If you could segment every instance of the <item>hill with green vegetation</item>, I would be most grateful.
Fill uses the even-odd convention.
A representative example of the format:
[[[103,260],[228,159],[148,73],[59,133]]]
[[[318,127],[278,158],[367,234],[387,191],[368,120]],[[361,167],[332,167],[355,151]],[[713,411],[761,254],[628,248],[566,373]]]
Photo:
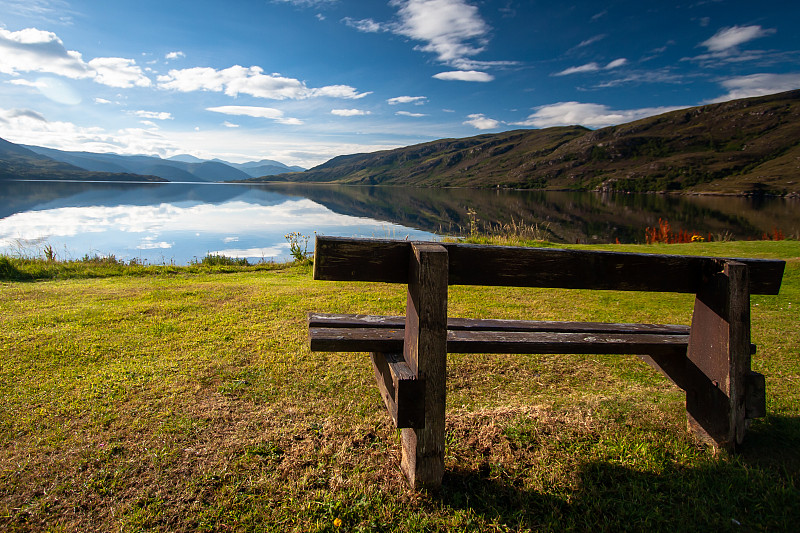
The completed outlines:
[[[108,172],[88,171],[82,168],[44,156],[22,146],[0,139],[0,181],[9,180],[68,180],[91,181],[150,181],[161,182],[167,180],[151,175],[140,175],[123,172]]]
[[[714,193],[800,195],[800,89],[768,96],[736,100],[675,111],[625,124],[592,131],[579,126],[558,127],[535,130],[518,130],[461,139],[445,139],[388,151],[340,156],[304,172],[258,178],[262,181],[333,182],[346,184],[487,187],[638,192],[653,191],[673,191]]]

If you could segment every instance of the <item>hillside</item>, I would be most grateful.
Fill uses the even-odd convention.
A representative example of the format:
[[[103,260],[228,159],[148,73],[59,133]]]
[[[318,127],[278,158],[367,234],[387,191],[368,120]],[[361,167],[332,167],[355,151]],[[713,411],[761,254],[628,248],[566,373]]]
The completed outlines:
[[[122,170],[112,170],[90,171],[71,164],[59,161],[37,153],[22,146],[0,139],[0,181],[15,179],[68,180],[101,181],[165,181],[164,179],[151,175],[139,175],[127,173]]]
[[[443,187],[449,186],[587,190],[800,194],[800,90],[762,97],[744,99],[686,109],[594,131],[578,126],[512,131],[460,139],[446,139],[393,150],[337,157],[305,172],[260,178],[260,181],[325,182]]]
[[[72,152],[34,146],[23,146],[37,154],[90,171],[119,172],[157,176],[169,181],[198,182],[239,181],[255,177],[289,172],[303,169],[299,167],[290,167],[277,161],[267,160],[238,164],[217,159],[205,160],[184,154],[165,159],[156,156],[136,155],[122,155],[111,153]]]

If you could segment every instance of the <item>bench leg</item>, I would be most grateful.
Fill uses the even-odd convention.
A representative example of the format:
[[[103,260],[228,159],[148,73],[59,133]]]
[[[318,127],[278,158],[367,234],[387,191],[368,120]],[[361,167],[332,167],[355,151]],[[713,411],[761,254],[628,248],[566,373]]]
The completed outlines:
[[[687,373],[693,377],[686,386],[686,403],[689,426],[700,439],[716,447],[733,451],[742,441],[748,423],[746,407],[750,377],[750,310],[747,265],[738,262],[730,261],[725,263],[723,271],[714,275],[696,297],[687,356]]]
[[[444,469],[446,373],[448,254],[444,247],[433,244],[412,244],[409,275],[404,346],[404,359],[411,369],[425,385],[424,406],[424,428],[402,428],[402,452],[401,467],[412,488],[435,489],[441,485]]]

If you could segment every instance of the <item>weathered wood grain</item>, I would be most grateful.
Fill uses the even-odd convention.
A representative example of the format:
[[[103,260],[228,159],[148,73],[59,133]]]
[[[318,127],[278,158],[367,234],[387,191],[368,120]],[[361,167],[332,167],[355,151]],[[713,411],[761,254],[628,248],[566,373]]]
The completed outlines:
[[[447,332],[446,352],[451,353],[587,354],[657,354],[685,356],[689,338],[687,334],[677,334],[598,332],[526,331],[451,330]],[[332,328],[316,327],[310,329],[311,347],[312,351],[347,351],[358,352],[385,351],[399,351],[404,346],[403,330],[380,328]]]
[[[749,418],[765,415],[764,376],[750,371],[750,357],[756,348],[750,341],[749,294],[778,294],[785,265],[784,261],[470,245],[461,243],[435,243],[326,237],[317,237],[314,270],[314,279],[408,283],[406,317],[309,313],[309,333],[311,350],[371,352],[376,379],[391,416],[399,427],[403,423],[401,468],[413,487],[437,488],[443,476],[446,353],[637,354],[686,391],[687,418],[696,435],[717,447],[732,449],[742,441]],[[447,284],[696,293],[692,326],[674,325],[447,318]]]
[[[492,319],[478,319],[449,317],[447,321],[447,329],[451,331],[463,330],[468,331],[539,331],[583,333],[609,333],[613,332],[626,333],[689,334],[691,327],[684,325],[656,324],[552,321],[535,321]],[[339,328],[379,328],[396,329],[403,328],[405,324],[405,316],[390,316],[351,314],[308,313],[308,327]]]
[[[640,291],[696,293],[711,276],[722,271],[726,258],[594,251],[476,245],[457,243],[440,243],[448,252],[448,283],[454,285],[484,285]],[[408,279],[408,259],[412,243],[408,241],[342,238],[318,236],[316,242],[314,279],[406,283]],[[749,266],[750,294],[777,294],[780,287],[785,262],[777,260],[753,259],[735,259]]]
[[[417,379],[416,375],[408,366],[400,353],[389,353],[371,352],[371,357],[377,385],[389,413],[397,428],[423,428],[425,422],[424,409],[425,387],[424,380]]]
[[[726,264],[723,272],[717,274],[697,293],[687,354],[688,362],[697,367],[705,379],[695,381],[687,389],[686,401],[689,424],[698,437],[720,448],[734,450],[742,441],[746,428],[746,377],[750,371],[750,311],[748,285],[748,268],[745,264],[732,261]]]
[[[440,486],[444,471],[446,383],[448,258],[447,251],[438,244],[412,244],[412,252],[408,258],[408,290],[403,345],[403,357],[413,372],[425,382],[424,410],[425,414],[424,428],[402,428],[401,468],[413,488],[435,489]]]

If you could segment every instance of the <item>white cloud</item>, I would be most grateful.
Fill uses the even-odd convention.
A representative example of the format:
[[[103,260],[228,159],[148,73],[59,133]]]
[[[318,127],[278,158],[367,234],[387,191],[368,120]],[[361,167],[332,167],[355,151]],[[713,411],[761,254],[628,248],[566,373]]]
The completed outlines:
[[[173,118],[170,112],[159,112],[139,110],[132,113],[139,117],[148,119],[165,120],[172,120]]]
[[[449,81],[489,82],[495,79],[493,76],[487,73],[472,70],[468,71],[462,71],[454,71],[442,72],[434,75],[433,77],[437,79]]]
[[[142,87],[149,87],[152,83],[150,79],[144,75],[140,67],[138,67],[133,59],[117,58],[108,57],[106,58],[97,58],[90,60],[88,64],[93,70],[95,74],[94,81],[106,85],[119,88]]]
[[[136,246],[136,248],[141,250],[164,249],[169,249],[173,247],[175,243],[168,243],[164,241],[156,242],[149,242],[145,241]]]
[[[779,74],[762,73],[732,78],[721,81],[721,85],[730,92],[709,102],[720,102],[742,98],[762,96],[791,90],[800,89],[800,73]]]
[[[228,121],[225,121],[222,123],[224,127],[231,128],[238,128],[239,126],[238,124],[232,123]]]
[[[531,126],[541,128],[554,126],[581,125],[592,128],[597,128],[624,123],[682,108],[684,107],[665,107],[645,108],[629,110],[614,110],[605,105],[589,103],[582,103],[571,101],[537,107],[535,112],[524,121],[516,123],[514,125]]]
[[[711,52],[722,52],[754,39],[766,36],[775,33],[775,29],[764,29],[760,26],[756,25],[750,26],[736,26],[720,29],[714,36],[699,44],[705,47]]]
[[[552,75],[555,76],[562,76],[581,73],[596,72],[603,70],[610,70],[624,66],[628,62],[626,58],[619,58],[610,62],[606,65],[602,66],[595,62],[591,62],[583,65],[568,68]]]
[[[342,21],[348,26],[352,27],[359,31],[367,33],[376,33],[385,29],[381,24],[371,19],[356,20],[349,17],[345,17]]]
[[[13,79],[8,82],[13,85],[29,87],[34,88],[40,88],[44,85],[42,82],[26,80],[27,79]]]
[[[244,94],[260,98],[280,100],[289,99],[303,99],[313,97],[328,97],[348,99],[359,99],[371,93],[359,93],[352,87],[344,85],[336,85],[317,88],[309,88],[300,80],[284,77],[278,74],[265,75],[261,67],[253,66],[248,68],[236,65],[220,71],[209,67],[200,67],[178,70],[170,70],[168,74],[158,77],[159,87],[184,92],[202,91],[221,92],[233,97]]]
[[[553,74],[553,76],[562,76],[580,73],[595,72],[600,70],[602,68],[596,62],[592,62],[587,64],[567,68],[557,73]]]
[[[38,72],[54,74],[73,79],[93,79],[96,83],[122,88],[129,88],[134,86],[147,87],[152,83],[132,59],[116,58],[95,58],[86,63],[79,52],[67,50],[62,42],[55,33],[31,28],[13,32],[0,28],[0,73],[15,75],[25,72]]]
[[[427,114],[421,113],[416,113],[405,111],[398,111],[394,114],[398,115],[416,118],[428,116]]]
[[[173,60],[186,57],[185,53],[181,51],[174,51],[166,54],[165,57],[166,60]]]
[[[109,100],[103,98],[97,97],[93,100],[98,104],[110,104],[113,103]]]
[[[238,116],[247,116],[257,118],[263,118],[270,119],[282,124],[293,125],[299,125],[304,123],[300,120],[295,118],[288,118],[284,116],[282,111],[274,108],[251,106],[219,106],[206,108],[207,111]]]
[[[603,39],[608,35],[605,34],[600,34],[594,36],[579,43],[575,48],[582,48],[598,42]]]
[[[82,78],[91,78],[93,74],[88,66],[82,59],[80,53],[66,50],[62,42],[55,33],[31,28],[13,32],[0,28],[0,72],[7,74],[14,75],[20,72],[47,72],[75,79]]]
[[[607,64],[604,68],[605,70],[609,70],[617,68],[626,65],[628,61],[627,60],[626,58],[619,58],[617,59],[612,61]]]
[[[413,103],[416,105],[420,105],[424,104],[428,97],[422,96],[402,96],[398,97],[387,99],[387,104],[392,105]]]
[[[325,97],[345,99],[360,99],[372,93],[373,92],[367,92],[359,93],[352,87],[345,85],[332,85],[319,88],[309,89],[308,92],[307,97]]]
[[[463,123],[469,125],[470,125],[478,129],[483,130],[496,128],[500,125],[499,121],[489,118],[482,114],[472,114],[468,116],[468,120]]]
[[[331,114],[339,116],[347,117],[354,116],[362,116],[371,114],[371,112],[369,111],[357,109],[332,109]]]
[[[40,114],[26,109],[0,109],[0,125],[2,125],[3,138],[15,143],[36,145],[70,151],[111,152],[126,154],[163,154],[176,150],[175,145],[159,133],[145,128],[126,128],[111,132],[99,127],[82,127],[70,122],[50,121]]]
[[[444,63],[458,66],[458,61],[482,52],[487,42],[486,36],[490,29],[488,25],[481,17],[476,7],[467,3],[463,0],[392,0],[390,4],[397,7],[401,22],[393,28],[395,33],[427,43],[420,50],[437,54],[438,60]]]

